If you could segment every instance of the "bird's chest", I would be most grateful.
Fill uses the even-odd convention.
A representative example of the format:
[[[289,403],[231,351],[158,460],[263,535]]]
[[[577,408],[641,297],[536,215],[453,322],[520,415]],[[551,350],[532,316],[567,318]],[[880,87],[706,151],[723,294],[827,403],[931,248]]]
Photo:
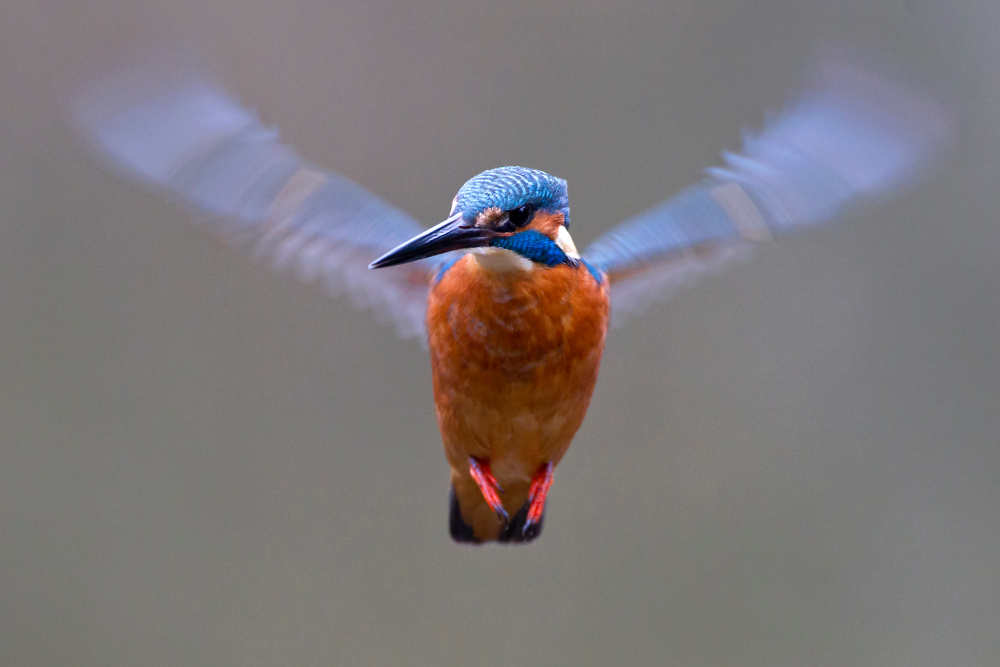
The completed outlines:
[[[608,312],[607,291],[585,271],[566,266],[497,274],[477,269],[476,260],[468,255],[450,269],[431,292],[428,311],[428,331],[437,413],[446,447],[462,449],[457,458],[484,455],[495,457],[499,450],[528,447],[541,450],[540,457],[562,454],[583,418],[594,386],[605,337]]]

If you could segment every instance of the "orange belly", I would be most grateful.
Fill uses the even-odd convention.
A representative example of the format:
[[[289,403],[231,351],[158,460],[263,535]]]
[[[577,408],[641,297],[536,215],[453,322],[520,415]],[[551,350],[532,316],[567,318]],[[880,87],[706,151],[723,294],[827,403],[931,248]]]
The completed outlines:
[[[498,527],[495,515],[486,505],[468,470],[469,456],[488,461],[499,484],[504,488],[503,503],[512,516],[525,502],[531,478],[544,462],[559,463],[583,420],[596,382],[608,322],[609,304],[606,284],[597,282],[586,268],[565,266],[496,272],[482,267],[472,255],[465,256],[450,268],[431,291],[428,310],[428,331],[436,409],[446,455],[452,468],[452,479],[465,522],[474,528],[478,539],[489,539]]]

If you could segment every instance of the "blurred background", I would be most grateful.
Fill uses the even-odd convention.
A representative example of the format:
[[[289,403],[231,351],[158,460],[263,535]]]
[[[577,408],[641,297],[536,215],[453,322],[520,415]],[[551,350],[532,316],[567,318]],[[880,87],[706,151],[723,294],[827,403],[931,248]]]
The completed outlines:
[[[319,2],[315,0],[12,2],[5,3],[0,33],[0,659],[3,665],[189,665],[356,664],[995,665],[1000,663],[1000,208],[1000,4],[973,0],[609,2]],[[444,217],[457,187],[483,169],[512,163],[541,168],[569,180],[577,245],[682,188],[782,103],[818,44],[838,40],[890,55],[931,86],[945,82],[964,109],[964,128],[935,178],[899,199],[769,248],[611,335],[590,414],[555,479],[543,538],[526,548],[457,546],[447,535],[447,472],[434,419],[427,354],[345,303],[255,266],[187,225],[185,212],[110,174],[77,145],[59,110],[66,85],[122,51],[177,41],[193,45],[212,59],[223,82],[308,158],[338,170],[431,225]]]

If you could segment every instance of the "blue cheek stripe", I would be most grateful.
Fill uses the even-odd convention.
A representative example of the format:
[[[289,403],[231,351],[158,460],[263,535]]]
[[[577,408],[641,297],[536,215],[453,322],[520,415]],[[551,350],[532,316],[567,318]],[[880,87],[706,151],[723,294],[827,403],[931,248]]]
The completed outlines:
[[[534,230],[529,230],[506,237],[499,237],[492,240],[489,246],[510,250],[534,262],[551,267],[560,264],[572,264],[569,258],[555,242],[543,234]]]
[[[532,261],[550,267],[565,263],[572,265],[572,261],[556,243],[543,234],[533,230],[529,230],[509,237],[496,238],[490,243],[491,247],[496,247],[508,249]],[[463,255],[460,254],[441,264],[431,284],[438,284],[445,274]],[[599,284],[604,284],[605,276],[589,262],[584,259],[579,260],[587,269]]]

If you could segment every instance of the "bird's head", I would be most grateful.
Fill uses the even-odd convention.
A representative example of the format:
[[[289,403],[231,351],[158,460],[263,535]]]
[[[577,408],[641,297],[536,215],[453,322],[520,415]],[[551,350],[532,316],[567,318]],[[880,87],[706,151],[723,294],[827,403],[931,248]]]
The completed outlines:
[[[569,211],[566,181],[539,170],[510,166],[486,171],[465,182],[453,200],[449,218],[387,253],[370,264],[370,268],[380,268],[418,260],[454,250],[465,250],[500,254],[511,253],[529,261],[550,266],[560,263],[576,264],[579,258],[567,229],[569,225]]]

